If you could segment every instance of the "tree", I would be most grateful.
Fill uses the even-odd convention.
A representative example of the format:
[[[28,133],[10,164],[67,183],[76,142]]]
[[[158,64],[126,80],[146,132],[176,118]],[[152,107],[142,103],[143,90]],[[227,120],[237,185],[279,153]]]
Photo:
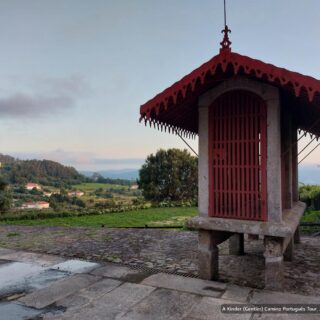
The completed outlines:
[[[8,185],[1,179],[0,180],[0,212],[3,213],[5,212],[11,208],[12,198],[11,193],[8,189]]]
[[[191,156],[187,150],[171,149],[165,150],[161,149],[154,155],[149,155],[139,172],[139,180],[137,181],[145,199],[157,202],[169,200],[167,201],[195,200],[197,197],[198,190],[197,175],[197,158]]]

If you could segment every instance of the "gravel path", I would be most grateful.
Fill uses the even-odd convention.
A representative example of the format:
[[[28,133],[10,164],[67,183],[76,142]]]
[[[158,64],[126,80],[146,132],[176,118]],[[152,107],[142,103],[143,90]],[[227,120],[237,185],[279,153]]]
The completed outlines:
[[[1,225],[0,230],[0,246],[8,248],[53,254],[70,257],[82,258],[97,261],[110,261],[171,271],[197,275],[197,233],[175,230],[143,229],[122,229],[67,227],[54,227]],[[301,244],[296,245],[294,262],[285,262],[285,291],[309,295],[320,295],[320,237],[302,237]],[[263,246],[262,240],[246,241],[245,246],[246,256],[228,256],[227,241],[220,246],[221,255],[220,266],[221,281],[259,288],[263,288],[264,270]]]

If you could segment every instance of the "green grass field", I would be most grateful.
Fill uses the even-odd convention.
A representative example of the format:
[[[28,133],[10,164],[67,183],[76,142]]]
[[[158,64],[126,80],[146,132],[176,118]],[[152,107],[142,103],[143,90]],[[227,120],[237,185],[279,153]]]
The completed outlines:
[[[102,223],[106,227],[143,227],[147,225],[151,227],[162,226],[176,226],[183,227],[186,220],[189,218],[197,215],[197,208],[193,207],[177,207],[173,208],[154,208],[118,213],[113,213],[101,215],[95,215],[75,217],[54,218],[46,219],[26,220],[4,221],[0,224],[40,225],[51,226],[70,226],[93,227],[101,227]]]
[[[84,192],[92,192],[96,190],[97,189],[101,188],[105,190],[114,189],[128,189],[128,186],[124,186],[115,184],[101,183],[81,183],[83,184],[73,185],[74,190],[75,189],[78,189]]]
[[[320,211],[308,210],[307,209],[302,218],[303,223],[304,222],[320,222]]]

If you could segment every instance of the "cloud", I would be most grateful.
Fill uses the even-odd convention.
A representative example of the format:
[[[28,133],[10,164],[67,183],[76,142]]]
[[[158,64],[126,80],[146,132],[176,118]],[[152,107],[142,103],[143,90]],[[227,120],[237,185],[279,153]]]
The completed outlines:
[[[70,76],[59,78],[45,77],[39,78],[35,80],[35,84],[43,90],[48,91],[49,93],[53,92],[57,94],[64,94],[73,96],[76,95],[80,95],[82,96],[90,94],[93,91],[89,83],[83,76],[79,75],[70,75]]]
[[[74,100],[72,97],[65,95],[54,95],[50,96],[33,94],[17,93],[13,95],[5,98],[0,98],[0,117],[4,118],[37,118],[52,114],[55,114],[66,110],[74,106]]]
[[[15,82],[13,88],[4,95],[4,92],[0,92],[0,118],[10,118],[14,119],[25,118],[38,118],[66,112],[68,110],[73,108],[76,104],[79,98],[83,99],[86,96],[92,92],[92,88],[86,79],[79,75],[72,75],[58,78],[48,77],[37,77],[26,82],[24,79],[14,78]],[[25,88],[20,90],[19,86]]]

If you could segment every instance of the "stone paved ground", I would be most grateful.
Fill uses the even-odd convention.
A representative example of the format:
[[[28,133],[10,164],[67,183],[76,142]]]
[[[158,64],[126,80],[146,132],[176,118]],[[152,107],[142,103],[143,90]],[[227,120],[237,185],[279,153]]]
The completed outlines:
[[[3,247],[55,254],[68,257],[74,257],[97,261],[112,261],[136,266],[140,266],[197,275],[197,233],[174,230],[144,229],[124,229],[60,227],[26,226],[13,226],[0,226],[0,246]],[[285,291],[307,295],[320,295],[320,238],[302,237],[302,242],[296,248],[294,262],[285,262]],[[245,242],[246,256],[229,256],[227,249],[227,242],[221,245],[221,254],[220,265],[221,281],[257,288],[263,288],[264,268],[262,240]]]
[[[0,318],[7,320],[18,320],[22,319],[37,320],[95,320],[213,320],[294,320],[318,320],[320,312],[320,297],[286,293],[255,289],[218,282],[178,276],[176,275],[139,270],[113,263],[95,263],[73,259],[65,260],[59,256],[16,250],[0,248]],[[296,311],[288,312],[288,304],[295,304]],[[277,304],[277,310],[270,313],[270,304]],[[224,312],[231,303],[233,312],[229,313]],[[304,313],[295,314],[299,310]],[[246,312],[239,312],[241,308]]]

